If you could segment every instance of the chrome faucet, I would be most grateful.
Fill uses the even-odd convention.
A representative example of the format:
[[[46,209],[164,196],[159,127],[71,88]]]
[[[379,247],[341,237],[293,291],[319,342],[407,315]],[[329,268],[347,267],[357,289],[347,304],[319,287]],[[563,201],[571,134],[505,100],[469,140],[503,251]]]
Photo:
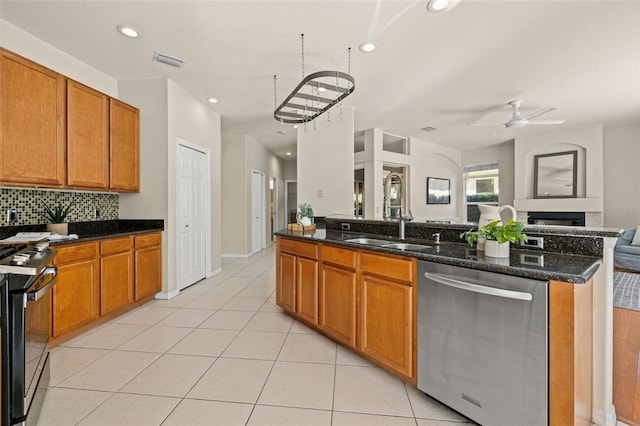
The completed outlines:
[[[432,237],[436,238],[435,239],[435,244],[440,244],[440,240],[441,234],[439,233],[436,233],[432,234]]]
[[[391,217],[391,198],[390,200],[391,183],[394,177],[400,181],[400,214],[402,210],[402,205],[404,188],[403,179],[401,175],[395,172],[391,172],[387,176],[384,181],[384,195],[383,218],[387,219]],[[399,216],[402,217],[401,213]]]

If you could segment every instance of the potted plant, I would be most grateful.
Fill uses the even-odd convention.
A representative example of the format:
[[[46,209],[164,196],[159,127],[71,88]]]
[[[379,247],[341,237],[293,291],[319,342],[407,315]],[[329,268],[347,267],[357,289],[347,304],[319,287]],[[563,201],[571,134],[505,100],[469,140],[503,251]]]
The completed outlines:
[[[299,203],[298,208],[297,220],[305,225],[303,226],[308,226],[314,223],[314,215],[313,210],[311,204],[307,203]],[[307,217],[308,221],[303,219]]]
[[[466,234],[466,239],[471,246],[482,237],[486,238],[485,245],[485,255],[491,257],[509,257],[509,243],[516,243],[521,239],[527,242],[527,236],[522,232],[525,226],[524,222],[515,221],[509,218],[506,224],[502,225],[500,220],[493,221],[482,227],[477,231],[468,232],[461,235],[463,238]]]
[[[41,216],[45,218],[49,222],[46,226],[47,231],[59,234],[60,235],[68,235],[68,225],[65,221],[71,210],[71,203],[64,205],[57,205],[52,208],[48,205],[44,204],[45,212]]]

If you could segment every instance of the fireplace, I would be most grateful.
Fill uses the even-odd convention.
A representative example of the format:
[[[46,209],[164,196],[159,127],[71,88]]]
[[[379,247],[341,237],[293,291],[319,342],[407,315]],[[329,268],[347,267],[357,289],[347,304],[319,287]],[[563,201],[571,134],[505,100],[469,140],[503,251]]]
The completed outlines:
[[[585,212],[527,212],[528,224],[545,225],[575,226],[585,226]]]

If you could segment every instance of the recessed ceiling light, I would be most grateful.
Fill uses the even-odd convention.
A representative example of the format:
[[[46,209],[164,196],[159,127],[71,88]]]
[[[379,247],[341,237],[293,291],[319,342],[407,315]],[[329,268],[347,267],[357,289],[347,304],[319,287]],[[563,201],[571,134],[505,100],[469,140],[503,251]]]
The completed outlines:
[[[376,49],[376,45],[374,43],[370,42],[364,42],[360,44],[359,49],[361,51],[365,53],[369,53],[374,51]]]
[[[293,154],[290,152],[286,152],[287,157],[288,156],[291,156]]]
[[[436,13],[448,11],[454,8],[460,0],[429,0],[427,4],[427,10],[433,13]]]
[[[118,32],[123,35],[130,38],[137,38],[140,36],[138,31],[135,28],[128,26],[119,25],[116,27]]]
[[[298,125],[293,124],[295,125],[291,126],[296,129],[298,128]]]
[[[218,99],[211,97],[206,100],[210,103],[218,103]]]
[[[325,92],[328,90],[324,87],[318,87],[318,92]]]

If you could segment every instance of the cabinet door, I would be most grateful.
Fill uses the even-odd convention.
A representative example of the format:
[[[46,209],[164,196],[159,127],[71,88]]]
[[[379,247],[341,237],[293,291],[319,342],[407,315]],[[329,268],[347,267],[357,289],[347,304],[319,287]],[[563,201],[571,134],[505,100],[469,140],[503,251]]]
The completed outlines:
[[[413,297],[413,286],[362,274],[362,315],[360,345],[362,351],[382,364],[410,378],[413,377]]]
[[[71,80],[67,80],[67,186],[104,189],[109,188],[109,100],[106,95]]]
[[[57,282],[53,288],[53,337],[58,337],[78,327],[88,323],[99,317],[100,312],[100,286],[99,261],[95,259],[58,266],[58,277]]]
[[[6,50],[0,50],[0,182],[21,185],[63,186],[65,182],[66,159],[65,140],[65,81],[63,76]]]
[[[133,281],[134,277],[133,268],[133,255],[131,251],[127,252],[101,257],[101,305],[100,314],[103,315],[134,302],[134,288]]]
[[[318,261],[297,257],[297,281],[296,285],[297,295],[296,313],[302,318],[314,324],[318,324]]]
[[[110,99],[110,188],[115,190],[136,192],[139,191],[139,110],[115,99]]]
[[[277,275],[278,277],[276,289],[276,303],[285,310],[294,313],[296,304],[296,256],[286,253],[280,252],[277,257],[277,268],[279,272]]]
[[[157,293],[162,289],[162,251],[160,246],[140,248],[135,251],[135,299],[136,301],[147,296]]]
[[[356,346],[356,331],[357,321],[356,317],[357,313],[356,305],[357,301],[356,292],[356,273],[352,271],[324,264],[321,266],[320,281],[320,308],[319,327],[324,331],[345,344],[352,346]]]

